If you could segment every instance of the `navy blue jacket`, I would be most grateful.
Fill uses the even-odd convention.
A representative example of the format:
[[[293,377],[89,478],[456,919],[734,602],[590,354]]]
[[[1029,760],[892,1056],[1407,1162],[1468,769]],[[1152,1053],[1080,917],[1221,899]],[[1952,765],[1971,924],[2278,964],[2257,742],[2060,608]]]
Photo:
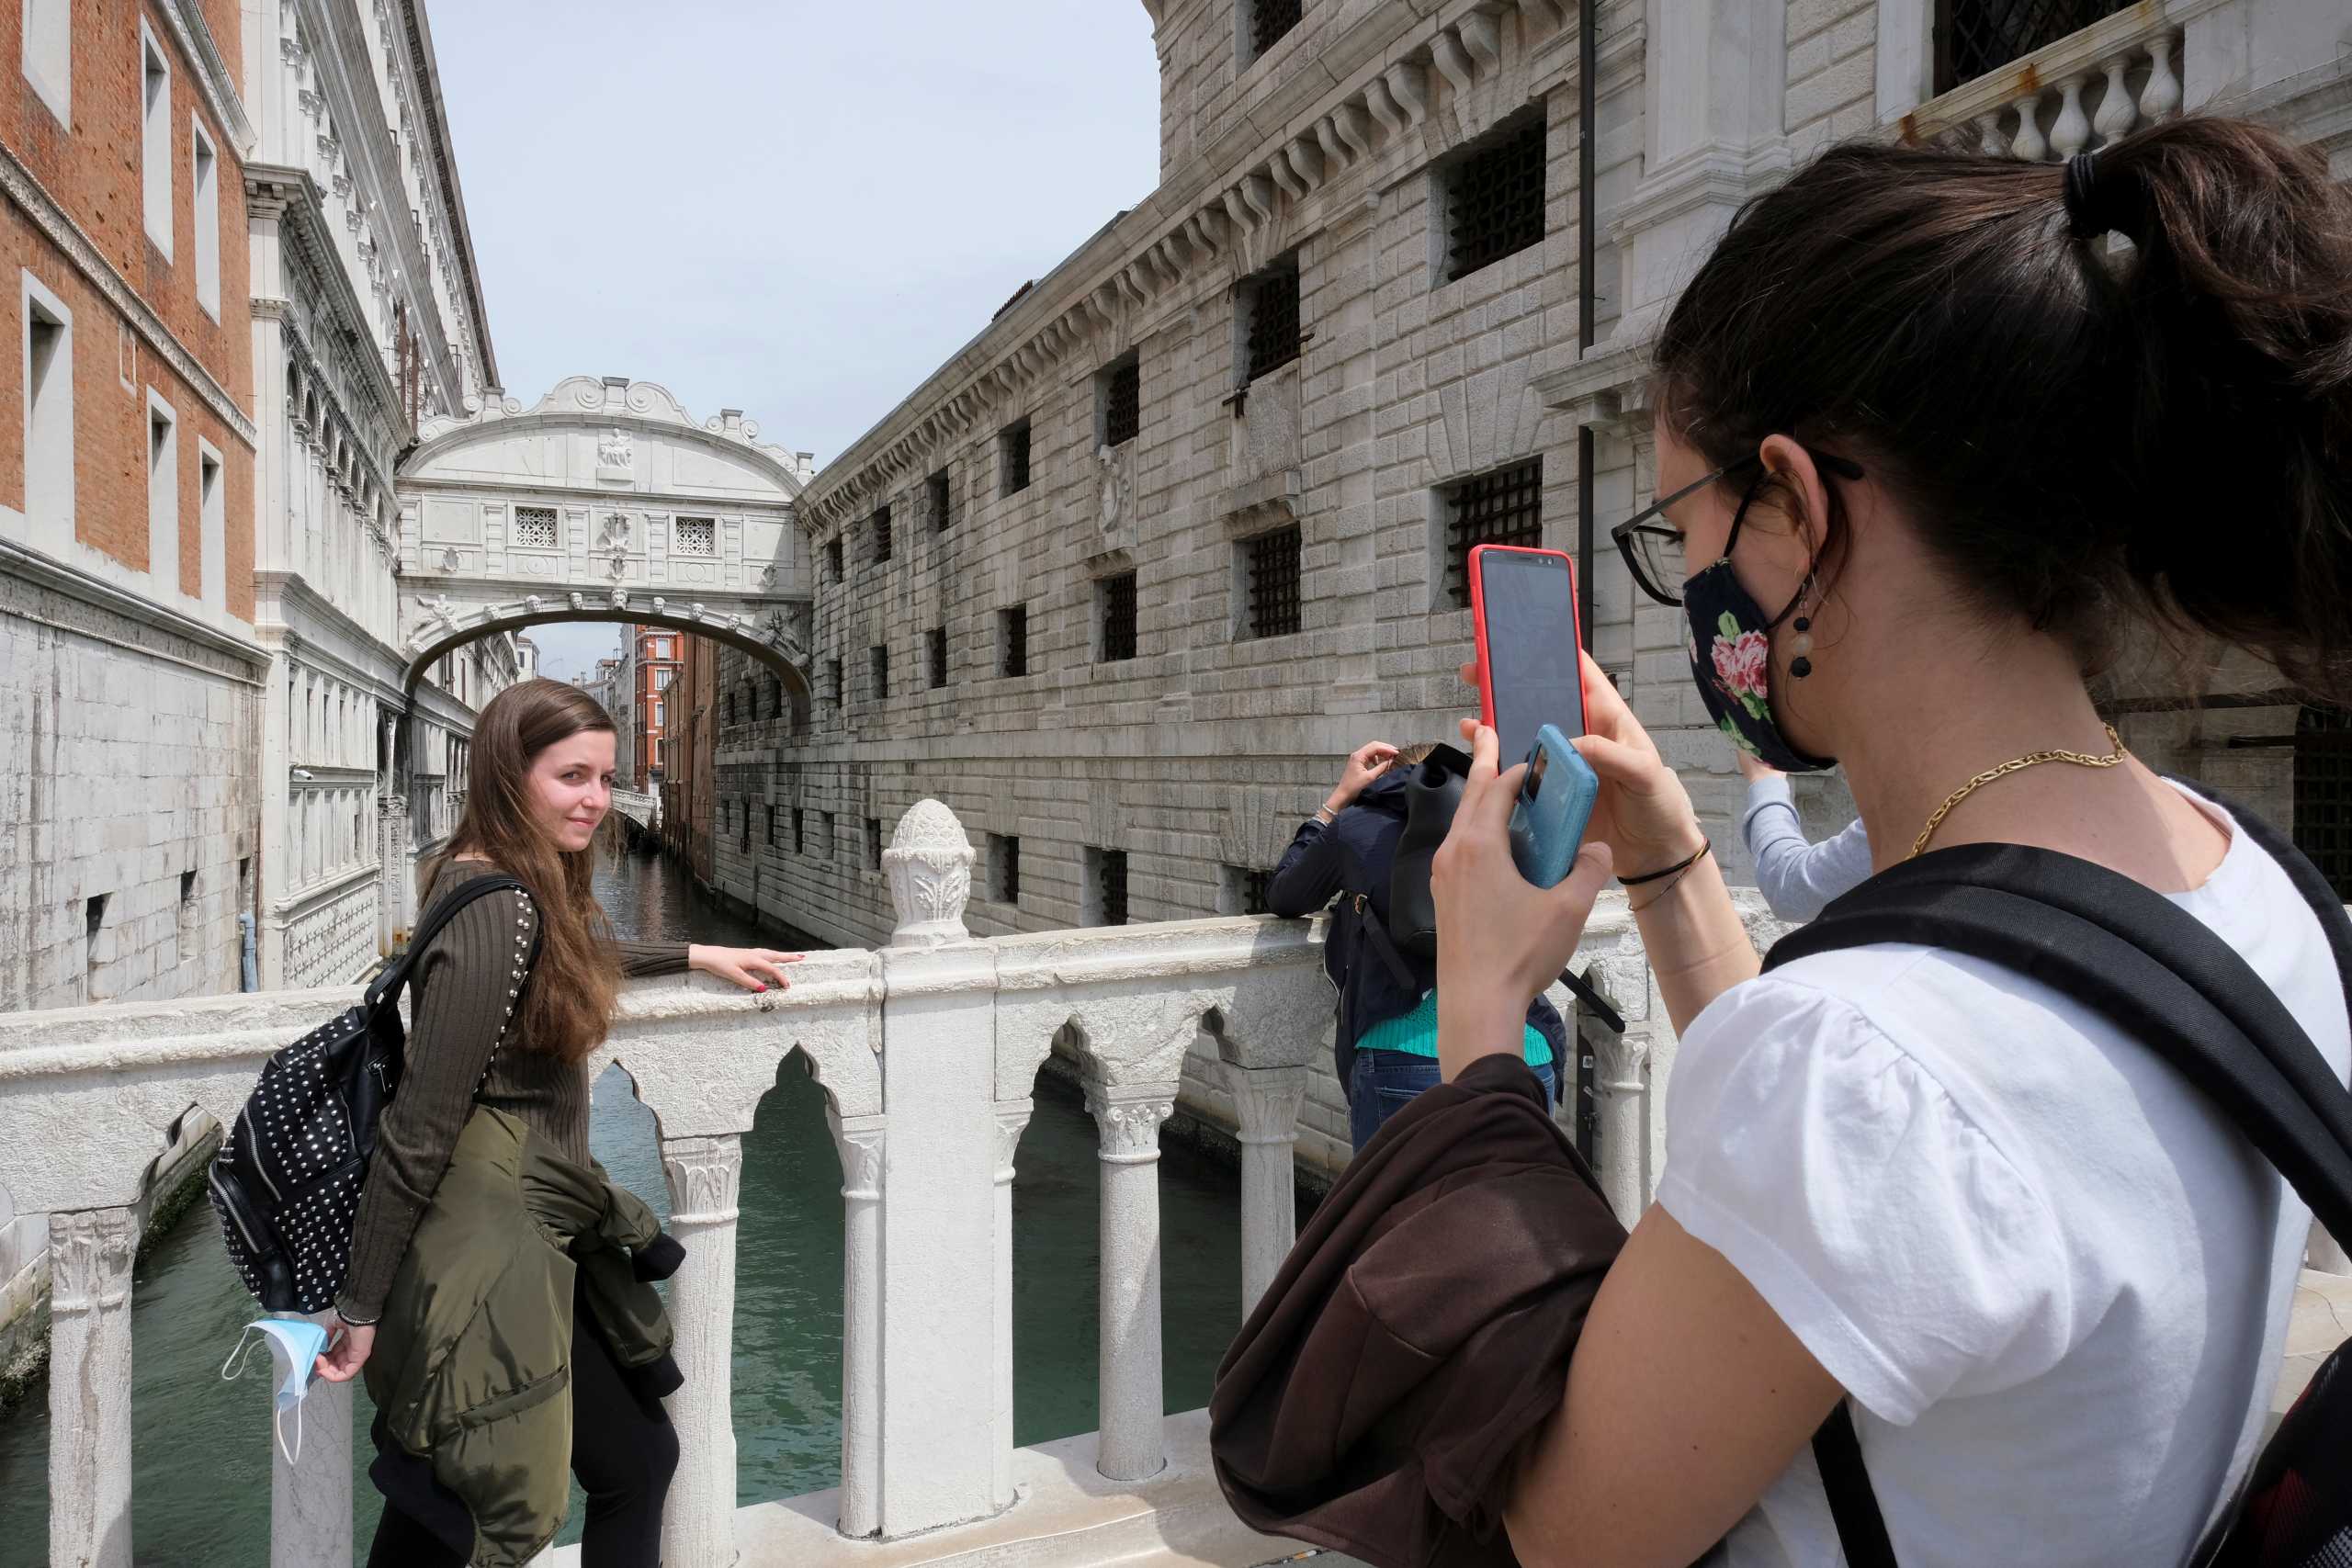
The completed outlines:
[[[1287,919],[1312,915],[1338,897],[1324,954],[1325,971],[1341,995],[1343,1028],[1335,1038],[1336,1066],[1344,1090],[1352,1069],[1356,1041],[1376,1024],[1413,1011],[1424,992],[1436,985],[1434,965],[1400,952],[1415,987],[1408,993],[1372,945],[1355,905],[1359,895],[1388,931],[1388,885],[1395,851],[1406,825],[1408,807],[1403,775],[1393,769],[1374,779],[1329,827],[1314,817],[1303,823],[1276,866],[1266,895],[1270,912]],[[1538,996],[1529,1007],[1528,1021],[1551,1043],[1555,1073],[1568,1061],[1564,1021],[1548,1001]]]

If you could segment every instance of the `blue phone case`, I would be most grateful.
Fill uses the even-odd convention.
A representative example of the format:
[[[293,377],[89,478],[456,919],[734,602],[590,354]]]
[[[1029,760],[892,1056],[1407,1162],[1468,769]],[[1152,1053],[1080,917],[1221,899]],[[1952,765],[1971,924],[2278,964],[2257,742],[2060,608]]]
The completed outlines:
[[[1549,889],[1564,879],[1581,844],[1599,788],[1598,776],[1555,725],[1542,726],[1527,760],[1529,766],[1511,815],[1509,829],[1514,861],[1521,874],[1533,886]]]

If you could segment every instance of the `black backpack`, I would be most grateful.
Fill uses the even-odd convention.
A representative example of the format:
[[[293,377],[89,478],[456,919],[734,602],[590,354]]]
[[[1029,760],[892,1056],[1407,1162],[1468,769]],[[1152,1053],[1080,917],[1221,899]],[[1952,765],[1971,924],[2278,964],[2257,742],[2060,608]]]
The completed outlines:
[[[1832,903],[1816,921],[1778,942],[1764,964],[1767,970],[1813,953],[1883,942],[1934,945],[2004,965],[2095,1009],[2179,1070],[2249,1138],[2335,1238],[2352,1240],[2352,1096],[2276,995],[2211,929],[2165,897],[2116,873],[2069,855],[2018,846],[1984,844],[1944,850],[1890,868]],[[2254,1464],[2241,1493],[2193,1560],[2206,1568],[2340,1568],[2352,1563],[2352,1341],[2328,1357]],[[1894,1568],[1894,1560],[1847,1405],[1841,1403],[1813,1443],[1844,1554],[1850,1568]],[[2233,805],[2236,825],[2278,861],[2319,917],[2352,1000],[2352,920],[2323,875],[2274,828]]]
[[[385,968],[356,1005],[270,1057],[208,1171],[208,1191],[220,1220],[230,1260],[248,1290],[267,1312],[313,1314],[331,1307],[345,1280],[361,1184],[375,1145],[378,1120],[398,1088],[404,1062],[404,1032],[397,1004],[413,964],[451,918],[474,899],[498,890],[528,891],[512,875],[488,874],[465,882],[428,910],[401,956]],[[538,936],[534,929],[530,960],[537,957]]]

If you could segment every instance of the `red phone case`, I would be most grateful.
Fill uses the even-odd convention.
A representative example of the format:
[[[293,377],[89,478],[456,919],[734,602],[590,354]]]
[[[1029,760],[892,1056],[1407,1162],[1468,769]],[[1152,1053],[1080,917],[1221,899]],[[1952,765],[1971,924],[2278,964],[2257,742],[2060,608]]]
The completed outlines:
[[[1483,583],[1483,559],[1489,552],[1555,557],[1566,564],[1571,597],[1571,611],[1579,653],[1582,649],[1581,603],[1574,559],[1562,551],[1495,545],[1477,545],[1470,550],[1465,565],[1470,584],[1482,722],[1489,728],[1498,728],[1491,677]],[[1586,724],[1579,680],[1579,711],[1577,716],[1577,733],[1582,733]],[[1525,758],[1499,758],[1499,766],[1506,771]]]

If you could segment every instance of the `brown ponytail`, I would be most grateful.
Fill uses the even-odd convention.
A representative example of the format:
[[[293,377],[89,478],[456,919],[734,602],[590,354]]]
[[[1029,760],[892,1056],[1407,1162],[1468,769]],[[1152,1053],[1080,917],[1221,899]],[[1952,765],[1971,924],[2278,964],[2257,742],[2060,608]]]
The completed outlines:
[[[2251,648],[2322,698],[2352,699],[2352,197],[2330,179],[2324,157],[2253,123],[2188,118],[2125,137],[2072,174],[2059,166],[1876,143],[1838,147],[1745,209],[1677,303],[1657,345],[1662,406],[1674,429],[1719,464],[1753,454],[1765,435],[1782,431],[1876,466],[1954,578],[1984,608],[2068,636],[2095,664],[2134,610]],[[2107,230],[2132,242],[2109,254]]]

